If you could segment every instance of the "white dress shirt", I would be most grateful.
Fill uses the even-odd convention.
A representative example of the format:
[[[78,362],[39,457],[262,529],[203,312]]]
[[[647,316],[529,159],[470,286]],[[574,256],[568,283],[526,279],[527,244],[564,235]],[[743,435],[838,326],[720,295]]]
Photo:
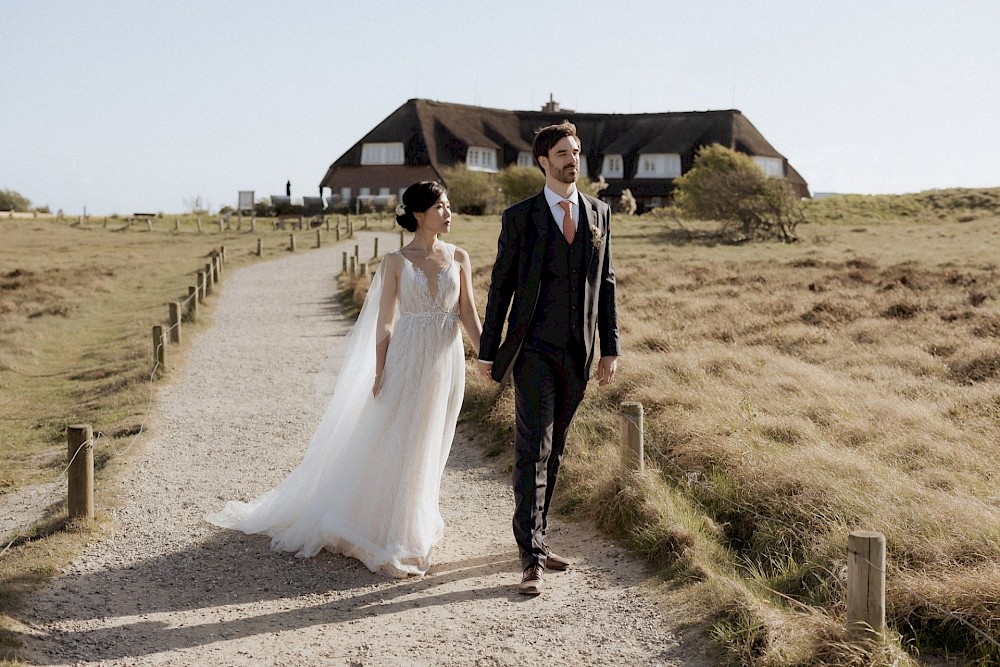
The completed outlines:
[[[569,196],[565,198],[556,193],[546,185],[543,190],[544,196],[559,229],[563,232],[563,227],[564,209],[558,204],[563,201],[569,201],[571,204],[571,215],[575,226],[575,230],[579,230],[579,220],[580,216],[578,191],[574,186]]]

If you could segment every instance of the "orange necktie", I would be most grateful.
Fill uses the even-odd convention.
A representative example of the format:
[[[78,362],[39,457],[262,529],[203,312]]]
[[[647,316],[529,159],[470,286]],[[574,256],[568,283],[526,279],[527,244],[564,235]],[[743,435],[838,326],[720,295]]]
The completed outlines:
[[[567,242],[571,245],[575,237],[575,227],[571,212],[571,202],[567,200],[559,201],[559,206],[564,209],[563,226],[563,232]]]

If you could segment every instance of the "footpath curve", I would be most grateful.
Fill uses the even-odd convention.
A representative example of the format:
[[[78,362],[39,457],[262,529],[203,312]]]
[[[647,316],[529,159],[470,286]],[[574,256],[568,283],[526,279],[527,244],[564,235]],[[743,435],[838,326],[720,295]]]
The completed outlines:
[[[578,562],[569,572],[548,574],[546,594],[534,599],[516,594],[520,574],[510,529],[512,500],[507,473],[483,456],[476,432],[461,424],[442,484],[441,503],[447,530],[427,577],[396,580],[371,573],[357,561],[325,552],[306,560],[270,551],[268,538],[218,529],[201,519],[227,499],[247,499],[278,483],[299,460],[325,407],[314,386],[315,373],[350,325],[336,304],[334,280],[349,242],[232,270],[219,287],[210,328],[193,340],[184,367],[171,369],[172,380],[157,389],[153,422],[143,451],[132,455],[124,473],[125,504],[111,513],[114,524],[107,537],[91,545],[49,585],[28,602],[25,659],[33,664],[182,665],[442,665],[489,667],[544,662],[551,665],[694,665],[642,583],[650,576],[642,566],[586,525],[555,521],[552,544]],[[371,256],[374,233],[360,236],[361,256]],[[383,234],[379,245],[392,248],[397,235]]]

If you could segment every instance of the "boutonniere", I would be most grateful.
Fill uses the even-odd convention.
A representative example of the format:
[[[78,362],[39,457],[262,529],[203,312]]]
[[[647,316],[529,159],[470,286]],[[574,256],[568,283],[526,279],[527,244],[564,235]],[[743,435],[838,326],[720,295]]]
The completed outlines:
[[[589,225],[591,234],[591,241],[594,248],[599,250],[603,245],[603,237],[599,228],[592,223]]]

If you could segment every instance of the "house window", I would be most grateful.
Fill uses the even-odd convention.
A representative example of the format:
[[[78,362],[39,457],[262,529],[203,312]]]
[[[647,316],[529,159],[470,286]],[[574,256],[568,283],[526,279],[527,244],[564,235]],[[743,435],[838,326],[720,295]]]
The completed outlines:
[[[681,176],[681,169],[680,156],[677,154],[651,153],[640,155],[638,169],[636,176],[638,178],[672,178]]]
[[[402,202],[403,195],[407,188],[403,187],[399,188],[397,197],[399,202]]]
[[[341,198],[346,202],[349,202],[351,198],[351,187],[342,187],[340,191]]]
[[[497,153],[496,149],[477,147],[469,147],[467,154],[466,165],[467,169],[471,171],[497,172]]]
[[[623,159],[621,154],[610,154],[605,156],[602,166],[601,175],[607,178],[623,178]]]
[[[370,188],[366,187],[362,187],[360,188],[359,189],[359,197],[363,198],[365,197],[369,197],[370,195]]]
[[[784,169],[783,160],[780,158],[757,156],[753,156],[754,161],[764,172],[767,176],[774,177],[784,177]]]
[[[389,196],[390,192],[390,188],[388,187],[380,187],[379,190],[379,196],[381,197],[385,197]]]
[[[531,167],[536,165],[534,160],[533,153],[528,151],[519,151],[517,159],[517,165],[524,167]]]
[[[391,142],[387,143],[367,143],[363,144],[362,148],[361,165],[371,165],[404,164],[404,151],[402,142]]]
[[[579,175],[583,177],[589,177],[589,173],[588,162],[586,157],[581,155],[579,161]]]

